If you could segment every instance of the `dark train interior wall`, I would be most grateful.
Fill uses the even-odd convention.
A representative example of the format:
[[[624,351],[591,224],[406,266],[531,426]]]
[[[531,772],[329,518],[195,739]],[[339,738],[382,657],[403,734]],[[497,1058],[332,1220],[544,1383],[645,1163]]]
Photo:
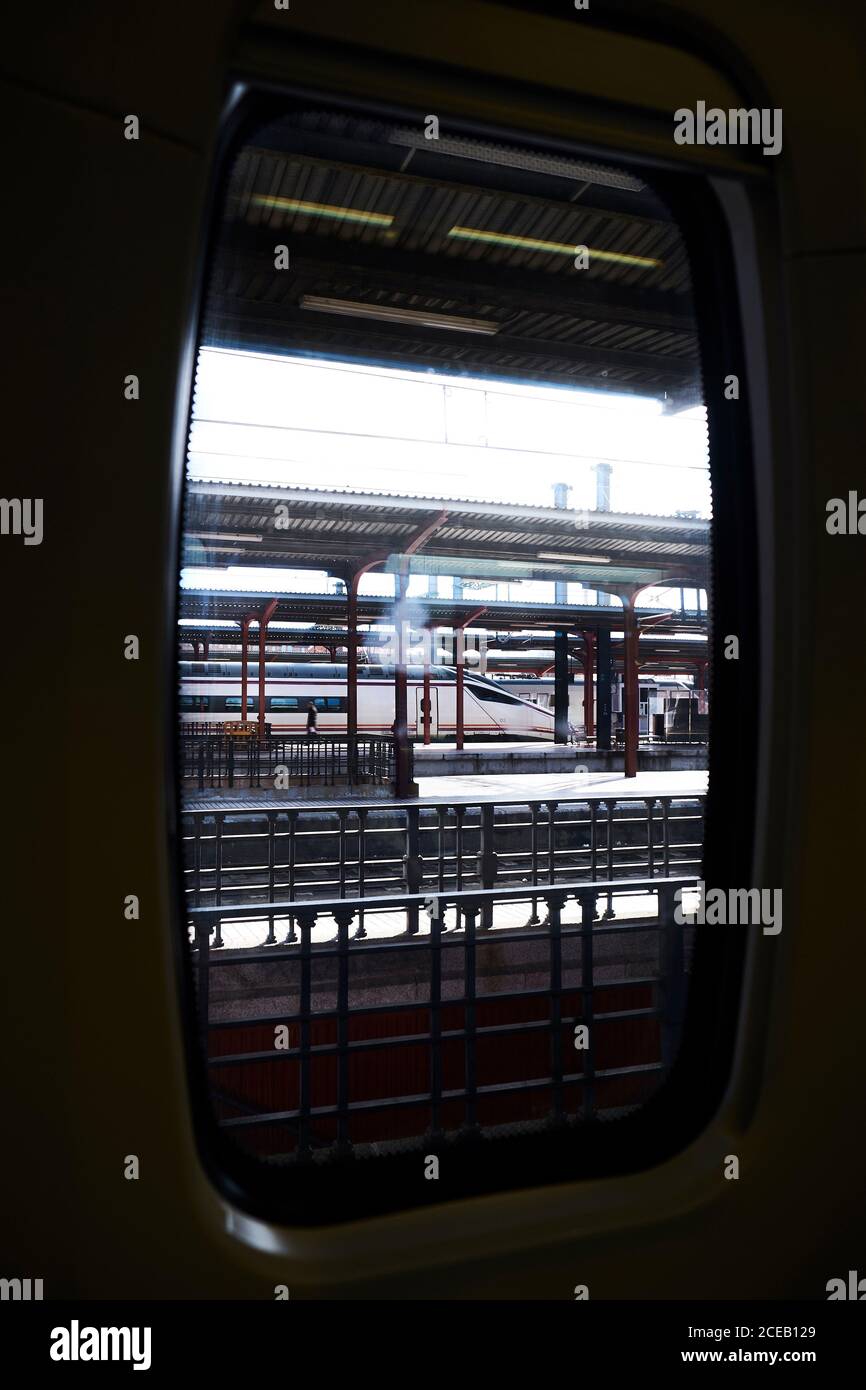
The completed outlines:
[[[827,502],[862,490],[866,289],[866,41],[862,15],[844,1],[718,5],[709,0],[575,7],[451,0],[436,5],[231,3],[85,3],[42,10],[14,4],[0,23],[5,208],[2,234],[5,311],[3,497],[45,499],[42,543],[2,535],[5,671],[2,1081],[4,1214],[0,1276],[43,1276],[50,1297],[83,1299],[268,1299],[283,1279],[296,1299],[571,1299],[579,1282],[601,1299],[824,1299],[827,1281],[866,1261],[862,1063],[865,938],[856,872],[862,855],[864,760],[857,728],[866,672],[860,637],[864,537],[827,531]],[[725,231],[697,278],[730,274],[741,341],[726,337],[705,358],[718,370],[725,351],[742,351],[754,482],[754,535],[728,509],[735,585],[754,585],[756,724],[740,731],[741,751],[754,739],[754,836],[737,848],[785,898],[784,931],[753,940],[731,989],[743,1002],[730,1026],[727,1080],[697,1133],[650,1167],[357,1220],[338,1231],[293,1228],[250,1215],[204,1169],[181,984],[173,774],[174,633],[182,474],[208,241],[218,193],[216,174],[241,83],[267,96],[291,90],[433,112],[651,168],[673,206],[688,174]],[[672,111],[701,99],[723,108],[755,104],[784,110],[784,148],[776,163],[723,147],[697,149],[672,142]],[[717,381],[705,381],[712,436],[733,453],[740,447]],[[739,1156],[741,1180],[722,1180],[728,1155]],[[129,115],[139,118],[140,139],[123,138]],[[123,1177],[130,1154],[139,1158],[139,1181]],[[141,902],[137,921],[123,914],[129,894]],[[125,397],[127,375],[139,377],[139,399]]]

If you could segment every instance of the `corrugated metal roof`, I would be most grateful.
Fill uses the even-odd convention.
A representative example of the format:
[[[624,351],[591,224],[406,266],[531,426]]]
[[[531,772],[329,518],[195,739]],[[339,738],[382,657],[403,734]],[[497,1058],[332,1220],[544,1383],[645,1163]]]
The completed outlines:
[[[234,484],[198,479],[187,484],[186,564],[206,565],[229,554],[234,565],[312,568],[346,576],[374,560],[380,565],[409,552],[422,534],[425,538],[417,556],[408,562],[408,572],[446,572],[487,578],[574,578],[595,588],[604,584],[650,582],[667,575],[705,586],[709,554],[709,523],[689,518],[626,515],[504,503],[401,497],[389,494],[326,491],[273,485]]]
[[[384,122],[312,109],[272,125],[240,153],[231,175],[222,233],[206,306],[205,339],[208,343],[298,352],[486,375],[631,390],[688,400],[700,399],[698,360],[686,253],[677,227],[646,185],[625,171],[590,163],[555,159],[510,145],[445,139],[406,149],[407,132]],[[483,338],[440,326],[361,320],[302,307],[305,297],[489,321],[498,331]],[[573,250],[585,244],[590,250],[588,269],[575,269]],[[274,246],[289,246],[290,266],[274,269]],[[609,260],[606,256],[641,257],[646,265]]]
[[[483,628],[492,624],[502,630],[511,629],[524,631],[531,626],[547,630],[562,628],[572,631],[601,628],[621,633],[623,626],[623,609],[615,599],[613,606],[573,605],[420,597],[408,603],[409,621],[447,627],[463,622],[474,613],[480,614],[472,627]],[[188,586],[181,588],[179,599],[180,617],[184,619],[240,621],[247,613],[255,612],[257,601],[278,597],[274,619],[343,624],[346,616],[346,595],[294,592],[277,595],[267,588],[253,588],[244,591]],[[359,622],[394,624],[394,598],[360,593],[359,598]],[[673,614],[653,619],[652,632],[706,629],[706,614],[698,624],[693,619],[684,624],[680,615]],[[181,640],[185,640],[184,629],[178,629]]]

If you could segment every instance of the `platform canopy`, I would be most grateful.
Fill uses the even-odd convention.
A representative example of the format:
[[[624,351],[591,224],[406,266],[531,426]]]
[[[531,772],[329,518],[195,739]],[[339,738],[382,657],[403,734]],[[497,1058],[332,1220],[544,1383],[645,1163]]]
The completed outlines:
[[[555,632],[541,627],[531,633],[518,629],[492,630],[484,624],[486,619],[499,616],[486,609],[472,625],[473,633],[484,636],[487,651],[513,657],[515,667],[535,665],[533,654],[550,649]],[[651,631],[676,632],[677,636],[666,635],[657,639],[659,651],[667,650],[686,656],[706,640],[707,612],[691,613],[684,618],[681,612],[650,610],[646,616],[654,621]],[[345,646],[350,637],[346,625],[324,623],[307,626],[271,622],[265,642],[268,648],[336,647]],[[186,644],[207,643],[216,648],[238,646],[239,630],[236,622],[186,618],[178,630],[178,641]],[[384,644],[389,638],[389,624],[394,618],[384,619],[380,628],[373,627],[360,634],[364,639],[364,645],[372,651],[380,639]],[[499,608],[500,604],[491,604],[490,608]],[[447,627],[446,623],[432,625]]]
[[[623,609],[617,604],[610,606],[470,600],[422,596],[405,601],[403,619],[412,626],[460,627],[477,615],[473,627],[482,627],[493,619],[498,627],[524,630],[532,622],[540,629],[621,631],[623,626]],[[332,624],[338,629],[333,638],[327,627],[321,627],[310,642],[340,641],[340,629],[345,628],[346,596],[315,593],[291,593],[274,596],[272,589],[236,591],[187,587],[180,590],[178,617],[203,622],[229,620],[239,625],[247,614],[254,617],[265,601],[275,600],[271,621]],[[358,600],[358,622],[387,624],[394,622],[394,598],[361,594]],[[654,627],[663,630],[700,630],[706,626],[706,615],[683,622],[678,613],[648,609],[647,616],[655,618]],[[222,628],[205,631],[198,635],[215,643],[227,639],[231,629]],[[282,641],[280,632],[269,626],[268,644]],[[178,628],[179,640],[186,640],[187,628]]]
[[[327,659],[321,655],[296,652],[299,645],[321,648],[334,655],[333,660],[346,660],[340,653],[348,648],[349,634],[347,629],[311,629],[290,633],[275,631],[270,627],[267,637],[268,660],[308,665],[311,673]],[[501,634],[485,633],[486,656],[484,668],[488,674],[540,676],[553,667],[554,659],[553,634],[538,635],[531,651],[509,649]],[[680,640],[670,637],[656,637],[649,633],[641,636],[640,655],[641,667],[644,672],[678,671],[693,672],[696,664],[708,660],[706,636]],[[227,629],[196,624],[179,628],[179,643],[192,648],[185,659],[237,662],[241,653],[242,635],[240,625]],[[379,650],[390,652],[390,634],[385,630],[360,634],[366,661],[374,663],[380,659]],[[582,671],[586,648],[585,633],[579,633],[570,641],[571,669]],[[611,658],[613,669],[619,669],[624,663],[624,641],[620,636],[612,641]],[[273,647],[287,647],[289,655],[274,655]],[[473,631],[483,630],[483,614]],[[201,646],[208,655],[196,654]]]
[[[677,411],[701,402],[700,371],[688,260],[678,226],[649,185],[634,173],[591,160],[491,139],[468,138],[445,121],[435,135],[421,125],[312,106],[298,108],[256,132],[238,154],[230,175],[223,222],[211,269],[202,340],[206,345],[347,360],[657,397]],[[581,246],[588,250],[588,266],[575,254]]]
[[[185,566],[247,566],[323,570],[346,581],[367,566],[393,573],[444,575],[504,582],[529,579],[579,582],[588,588],[618,592],[619,588],[664,585],[705,588],[708,582],[709,522],[691,517],[663,517],[497,502],[403,496],[371,492],[331,491],[261,484],[192,480],[188,485],[184,560]]]

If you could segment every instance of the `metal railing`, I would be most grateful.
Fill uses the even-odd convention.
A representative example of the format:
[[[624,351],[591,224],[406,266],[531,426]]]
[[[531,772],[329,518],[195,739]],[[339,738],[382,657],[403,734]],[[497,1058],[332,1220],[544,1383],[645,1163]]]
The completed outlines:
[[[650,878],[699,872],[702,854],[704,797],[612,797],[599,790],[576,798],[455,805],[413,803],[379,808],[375,805],[226,811],[190,810],[182,816],[184,875],[188,901],[196,907],[268,903],[312,897],[358,898],[386,894],[446,893],[456,890],[555,886],[564,881],[585,883],[643,876]],[[358,933],[364,935],[364,910],[360,909]]]
[[[553,883],[542,887],[446,888],[438,893],[272,900],[263,911],[244,904],[191,907],[189,912],[202,1040],[223,1125],[254,1148],[301,1159],[320,1149],[341,1152],[383,1138],[381,1115],[388,1112],[387,1138],[404,1115],[403,1133],[417,1138],[492,1129],[517,1111],[529,1123],[566,1123],[638,1104],[670,1068],[680,1042],[691,928],[676,922],[676,894],[697,884],[696,875]],[[272,1015],[213,1019],[211,1004],[213,971],[238,970],[282,978],[283,1002]],[[415,981],[415,992],[397,1002],[369,990],[360,1006],[354,1000],[359,973],[386,962],[388,982]],[[277,943],[276,924],[287,934],[279,944],[229,951],[220,944],[237,922],[267,916],[269,941]],[[541,988],[483,988],[493,967],[520,978],[530,956]],[[363,913],[396,920],[397,931],[370,939],[350,930]],[[523,902],[532,902],[532,918],[525,926],[497,925],[497,915]],[[641,1029],[641,1057],[611,1045],[625,1028]],[[258,1030],[254,1050],[233,1045],[238,1030]],[[650,937],[656,955],[650,969],[638,946]],[[386,1054],[389,1070],[375,1072],[374,1061]],[[548,914],[542,924],[536,916],[539,902]],[[612,993],[614,1008],[604,1007],[604,992]],[[404,1060],[400,1085],[395,1058]]]
[[[248,787],[280,787],[352,784],[387,785],[393,782],[395,774],[394,739],[384,735],[358,736],[354,771],[350,771],[349,742],[345,735],[269,735],[264,738],[227,735],[223,732],[210,732],[198,725],[198,732],[182,732],[179,739],[180,775],[184,783],[193,783],[200,789]]]

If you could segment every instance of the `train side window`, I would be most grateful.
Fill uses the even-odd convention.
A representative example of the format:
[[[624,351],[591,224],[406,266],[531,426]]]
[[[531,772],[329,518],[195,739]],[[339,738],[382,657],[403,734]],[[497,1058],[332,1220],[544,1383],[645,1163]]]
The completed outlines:
[[[206,639],[226,692],[209,703],[228,722],[191,720],[199,662],[179,661],[179,873],[199,1142],[232,1199],[295,1224],[325,1224],[449,1198],[644,1168],[691,1140],[713,1111],[729,1074],[743,947],[736,933],[700,934],[689,913],[703,881],[721,881],[747,860],[754,765],[754,667],[718,660],[724,632],[756,633],[748,428],[725,414],[718,387],[742,353],[727,231],[709,181],[513,130],[479,130],[455,117],[443,142],[424,139],[424,115],[273,93],[248,97],[223,162],[200,325],[188,453],[178,618]],[[449,1185],[417,1182],[419,1154],[448,1161]],[[230,806],[233,835],[210,838],[214,815]],[[303,681],[305,694],[274,694],[282,680]],[[324,738],[302,728],[311,701]],[[228,858],[244,839],[244,872]],[[266,714],[299,713],[298,729]]]
[[[507,692],[472,682],[468,684],[468,688],[475,697],[484,702],[520,705],[521,701]]]

